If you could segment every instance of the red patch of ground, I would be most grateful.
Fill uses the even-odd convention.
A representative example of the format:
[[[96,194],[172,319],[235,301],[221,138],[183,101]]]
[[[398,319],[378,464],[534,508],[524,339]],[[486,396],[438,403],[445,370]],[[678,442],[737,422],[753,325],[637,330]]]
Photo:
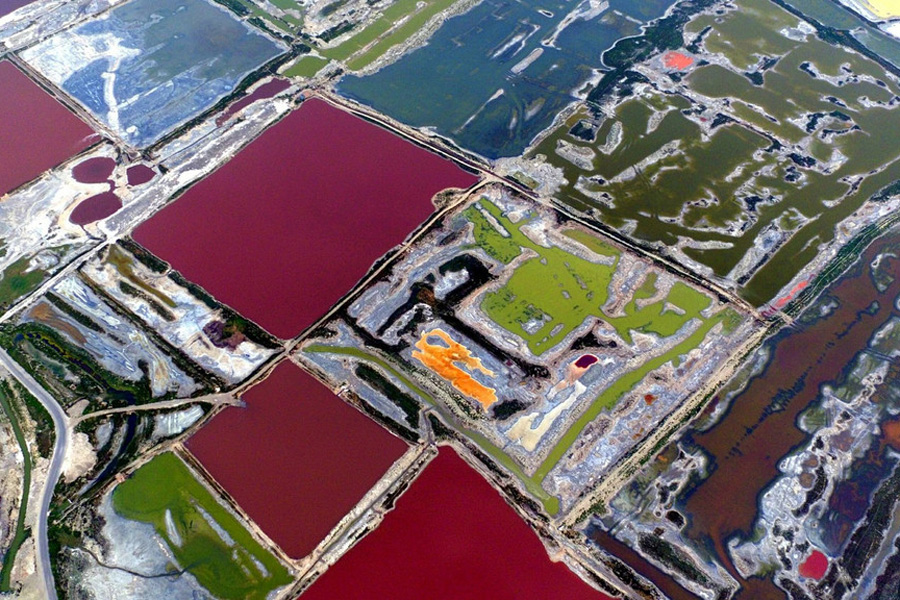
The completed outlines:
[[[137,186],[148,182],[155,177],[156,173],[152,168],[142,164],[138,164],[128,168],[126,173],[128,186]]]
[[[81,183],[104,183],[109,179],[115,169],[116,163],[114,159],[107,157],[94,157],[80,162],[72,168],[72,175],[75,180]]]
[[[665,67],[671,69],[684,70],[693,64],[694,60],[693,58],[679,52],[671,51],[664,55],[663,59]]]
[[[83,201],[70,213],[69,221],[77,225],[84,225],[98,221],[106,218],[118,211],[122,206],[122,202],[116,194],[111,192],[104,192],[104,193],[93,196]]]
[[[488,483],[449,448],[443,448],[438,457],[427,466],[379,527],[362,540],[323,575],[301,596],[302,600],[458,600],[465,599],[524,600],[603,600],[609,597],[591,588],[561,563],[551,562],[544,547],[536,535]]]
[[[316,99],[311,99],[236,155],[233,159],[135,230],[134,239],[222,301],[282,339],[293,337],[318,319],[365,274],[379,257],[396,245],[433,212],[432,195],[446,187],[469,187],[476,179],[453,164],[363,120]]]
[[[285,360],[264,381],[243,394],[246,407],[230,407],[221,412],[187,441],[187,448],[262,529],[273,540],[291,557],[300,558],[308,555],[348,511],[353,508],[408,447],[405,443],[341,400],[319,382],[295,365]]]
[[[818,580],[822,578],[825,574],[828,566],[828,558],[821,552],[815,549],[806,560],[799,566],[799,574],[804,577],[811,578]]]
[[[0,60],[0,196],[36,177],[46,170],[85,149],[95,140],[94,133],[87,125],[32,81],[9,61]]]

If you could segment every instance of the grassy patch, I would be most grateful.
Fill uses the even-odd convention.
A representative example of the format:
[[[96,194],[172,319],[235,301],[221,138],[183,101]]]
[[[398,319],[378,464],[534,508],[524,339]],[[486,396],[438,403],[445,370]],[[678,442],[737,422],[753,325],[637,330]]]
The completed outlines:
[[[311,78],[315,76],[323,67],[329,63],[329,59],[315,56],[306,55],[301,57],[291,66],[285,70],[284,75],[290,77],[296,77]]]
[[[29,269],[30,261],[29,257],[23,257],[7,267],[0,279],[0,308],[7,308],[20,298],[33,291],[43,282],[47,274],[43,269]]]
[[[15,394],[8,381],[0,381],[0,408],[7,416],[10,422],[17,442],[24,458],[23,469],[23,484],[22,495],[16,522],[15,534],[6,553],[2,557],[3,563],[0,572],[0,593],[10,592],[10,580],[11,572],[18,551],[28,534],[25,528],[25,520],[31,482],[32,461],[30,452],[19,422],[18,412],[12,405],[15,401]]]
[[[179,564],[197,578],[198,582],[216,597],[228,600],[264,600],[270,592],[293,581],[290,574],[274,555],[259,544],[239,521],[217,501],[209,491],[193,475],[178,457],[166,452],[151,460],[115,489],[112,499],[115,512],[128,519],[150,523],[167,543]],[[167,513],[171,517],[167,526]]]

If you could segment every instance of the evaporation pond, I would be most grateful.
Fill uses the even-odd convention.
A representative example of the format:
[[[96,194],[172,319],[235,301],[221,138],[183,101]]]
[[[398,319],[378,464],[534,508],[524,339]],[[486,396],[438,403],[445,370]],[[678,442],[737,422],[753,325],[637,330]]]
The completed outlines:
[[[448,18],[426,44],[370,75],[344,77],[337,87],[339,92],[415,127],[429,126],[463,147],[489,158],[519,155],[536,135],[551,124],[557,113],[572,102],[601,65],[601,54],[619,39],[641,33],[640,25],[663,14],[673,0],[649,0],[637,3],[615,0],[609,3],[568,2],[561,0],[483,0],[462,14]]]
[[[131,0],[98,17],[61,32],[22,52],[21,56],[51,81],[63,89],[127,142],[136,147],[148,146],[179,125],[203,112],[233,90],[244,76],[286,50],[283,46],[235,17],[230,11],[205,0]]]
[[[442,448],[440,453],[397,501],[396,509],[386,515],[382,524],[362,540],[325,573],[301,596],[302,600],[368,600],[372,598],[398,600],[450,600],[482,598],[529,600],[565,599],[570,600],[604,600],[609,597],[588,586],[563,564],[552,562],[538,537],[486,481],[449,448]]]
[[[0,60],[0,196],[13,189],[33,179],[48,169],[83,150],[97,140],[91,128],[31,80],[9,61]]]
[[[316,321],[367,272],[376,260],[401,241],[434,211],[430,198],[445,187],[469,187],[476,179],[452,163],[320,100],[311,99],[266,132],[211,175],[135,230],[135,240],[179,270],[184,276],[280,338],[291,338]]]
[[[282,362],[266,379],[243,394],[244,407],[230,407],[221,412],[187,441],[187,448],[272,540],[293,558],[301,558],[310,553],[347,512],[353,508],[408,448],[404,442],[337,397],[326,387],[291,362]]]

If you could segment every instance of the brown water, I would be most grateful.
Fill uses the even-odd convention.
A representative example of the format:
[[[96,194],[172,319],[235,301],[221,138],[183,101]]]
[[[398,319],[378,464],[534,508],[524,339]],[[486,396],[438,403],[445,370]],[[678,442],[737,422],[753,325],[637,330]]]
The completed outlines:
[[[867,343],[874,331],[888,320],[894,311],[893,302],[900,292],[900,278],[895,279],[885,292],[877,291],[868,273],[868,265],[875,256],[886,249],[900,247],[900,238],[894,233],[873,243],[855,265],[825,292],[839,302],[839,307],[827,316],[778,334],[770,343],[772,347],[771,359],[762,374],[752,380],[744,391],[733,400],[730,409],[717,425],[707,432],[694,434],[692,439],[712,457],[715,470],[687,498],[685,510],[690,519],[689,534],[698,541],[710,541],[732,574],[737,575],[727,559],[724,542],[733,534],[749,535],[758,510],[758,496],[778,474],[776,463],[807,436],[795,426],[797,416],[815,400],[822,384],[833,381]],[[764,582],[756,581],[742,593],[741,598],[783,598],[784,594]],[[892,273],[899,271],[896,259],[891,259],[889,266]]]

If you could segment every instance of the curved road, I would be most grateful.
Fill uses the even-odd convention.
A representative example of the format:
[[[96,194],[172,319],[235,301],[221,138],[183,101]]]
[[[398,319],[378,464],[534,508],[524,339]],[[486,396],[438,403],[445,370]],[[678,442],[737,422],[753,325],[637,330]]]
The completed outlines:
[[[50,564],[48,541],[48,529],[49,507],[53,492],[60,475],[63,461],[70,443],[70,432],[67,415],[59,404],[39,383],[0,347],[0,362],[48,411],[53,419],[55,430],[55,443],[51,457],[47,479],[39,496],[40,510],[35,521],[36,561],[36,569],[42,573],[45,589],[44,597],[50,600],[57,600],[57,596]]]

